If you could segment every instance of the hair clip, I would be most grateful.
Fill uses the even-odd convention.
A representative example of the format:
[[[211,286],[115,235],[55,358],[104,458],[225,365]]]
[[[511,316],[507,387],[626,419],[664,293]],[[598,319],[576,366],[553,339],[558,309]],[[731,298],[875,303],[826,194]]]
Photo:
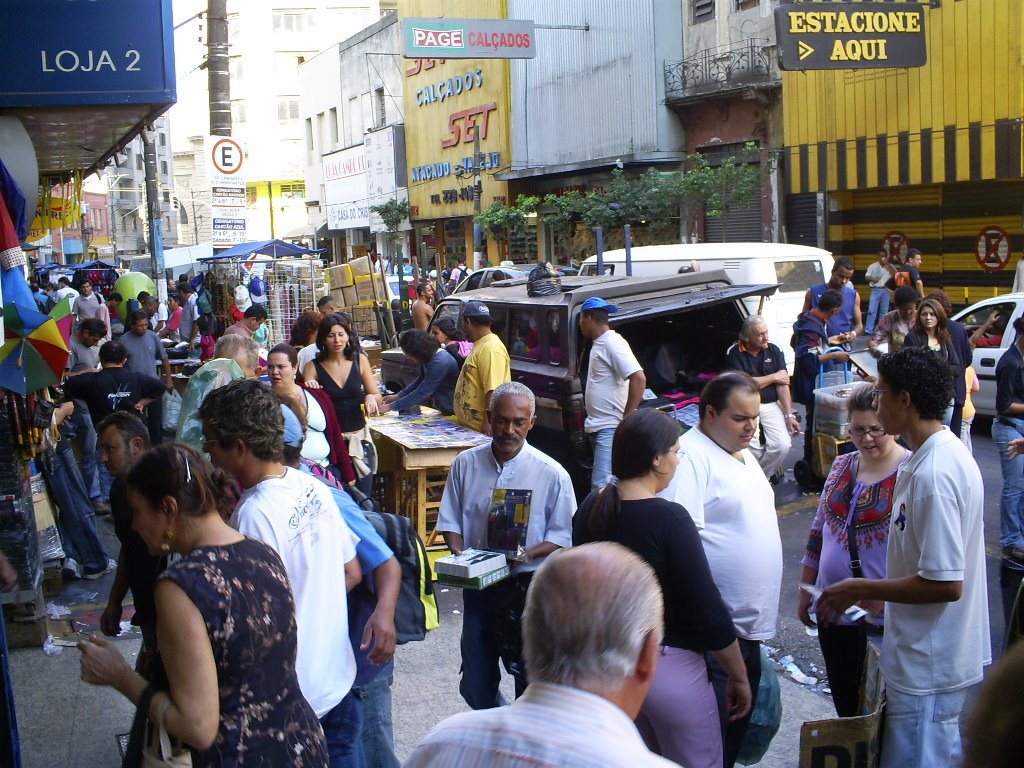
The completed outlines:
[[[184,457],[184,463],[186,471],[186,484],[191,482],[192,479],[189,462],[187,456]]]

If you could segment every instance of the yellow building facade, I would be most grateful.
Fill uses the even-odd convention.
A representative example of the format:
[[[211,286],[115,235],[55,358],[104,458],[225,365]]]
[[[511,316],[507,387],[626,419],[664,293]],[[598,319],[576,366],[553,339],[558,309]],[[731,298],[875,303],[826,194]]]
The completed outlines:
[[[474,131],[479,131],[479,146],[482,159],[480,208],[485,208],[494,201],[509,202],[507,183],[494,178],[493,173],[510,162],[511,133],[508,61],[499,59],[402,59],[410,215],[414,227],[415,247],[426,269],[451,267],[463,256],[473,263],[473,219],[477,206],[474,196]],[[399,0],[399,18],[445,17],[450,18],[507,18],[507,1],[501,0]],[[488,253],[483,257],[496,264],[497,243],[487,242]]]
[[[1024,115],[1024,67],[1021,40],[1024,29],[1024,4],[1017,0],[945,0],[936,7],[923,1],[927,60],[923,67],[903,69],[854,69],[783,73],[785,163],[787,191],[795,205],[796,196],[822,192],[826,197],[824,231],[826,246],[836,254],[852,257],[859,271],[875,260],[880,249],[904,253],[913,246],[924,253],[923,277],[926,287],[943,287],[956,305],[1008,291],[1024,246],[1024,177],[1021,122]]]

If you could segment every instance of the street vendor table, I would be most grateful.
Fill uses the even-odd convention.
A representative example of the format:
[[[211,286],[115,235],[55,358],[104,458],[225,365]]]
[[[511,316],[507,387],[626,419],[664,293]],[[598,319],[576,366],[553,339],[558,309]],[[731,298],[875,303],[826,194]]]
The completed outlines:
[[[469,448],[490,442],[490,438],[437,415],[397,416],[386,415],[368,419],[368,424],[378,449],[379,457],[378,472],[386,478],[385,502],[387,511],[397,512],[410,518],[427,548],[444,548],[436,529],[437,514],[440,504],[440,499],[450,466],[458,454]]]

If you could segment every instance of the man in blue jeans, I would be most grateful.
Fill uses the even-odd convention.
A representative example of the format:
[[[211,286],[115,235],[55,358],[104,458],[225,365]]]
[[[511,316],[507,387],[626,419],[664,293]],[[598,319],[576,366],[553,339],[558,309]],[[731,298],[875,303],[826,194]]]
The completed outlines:
[[[571,479],[563,467],[525,441],[536,420],[534,394],[520,382],[507,382],[494,389],[486,414],[491,430],[492,442],[463,451],[453,462],[443,493],[436,528],[454,555],[473,547],[516,551],[518,556],[510,563],[512,577],[482,590],[463,590],[462,667],[460,692],[473,710],[501,706],[499,659],[514,676],[517,698],[526,688],[527,680],[518,645],[519,623],[530,577],[550,553],[571,545],[571,525],[576,506]],[[516,505],[515,517],[508,515],[504,500],[510,493],[522,501]],[[501,508],[504,524],[490,517],[497,505]],[[517,529],[516,517],[525,516],[525,525]],[[500,619],[506,631],[499,632],[495,623]]]
[[[592,297],[582,302],[580,316],[580,331],[584,337],[592,340],[584,398],[587,415],[584,428],[591,442],[593,453],[592,490],[602,488],[611,472],[611,445],[615,430],[623,418],[639,406],[646,386],[646,376],[626,340],[609,326],[609,315],[618,311],[616,306],[599,297]]]
[[[356,539],[342,518],[328,488],[318,480],[283,464],[284,419],[277,395],[257,380],[242,378],[210,392],[198,411],[203,423],[203,447],[215,464],[237,480],[243,492],[230,522],[238,531],[272,546],[284,562],[295,599],[298,641],[296,672],[302,692],[319,719],[326,739],[331,768],[359,768],[363,765],[360,743],[360,708],[351,690],[357,670],[348,628],[347,595],[363,577],[355,552]]]
[[[348,601],[349,633],[356,661],[356,675],[352,690],[362,724],[360,744],[365,768],[398,768],[399,763],[394,751],[391,688],[394,667],[393,658],[396,645],[395,610],[401,586],[401,568],[393,553],[347,492],[329,478],[318,475],[319,480],[329,487],[343,519],[357,537],[356,553],[364,578],[350,593]],[[305,435],[301,422],[289,406],[282,406],[284,421],[284,464],[314,476],[311,462],[302,459],[300,454]]]
[[[941,422],[952,393],[952,376],[948,364],[928,349],[903,347],[880,358],[875,391],[877,418],[888,434],[901,435],[915,453],[899,474],[893,491],[885,579],[849,578],[827,587],[818,603],[817,620],[833,624],[854,602],[877,614],[885,603],[885,631],[880,666],[886,686],[886,725],[881,752],[881,768],[941,768],[960,764],[959,720],[968,688],[982,680],[984,666],[991,662],[981,473],[968,449]]]

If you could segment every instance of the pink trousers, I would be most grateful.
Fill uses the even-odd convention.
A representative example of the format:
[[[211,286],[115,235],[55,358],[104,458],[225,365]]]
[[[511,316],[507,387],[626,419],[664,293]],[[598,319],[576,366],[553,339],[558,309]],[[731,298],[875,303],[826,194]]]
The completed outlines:
[[[650,750],[672,761],[689,768],[721,768],[723,761],[721,730],[716,699],[710,682],[704,656],[695,652],[662,645],[653,683],[635,723]]]

